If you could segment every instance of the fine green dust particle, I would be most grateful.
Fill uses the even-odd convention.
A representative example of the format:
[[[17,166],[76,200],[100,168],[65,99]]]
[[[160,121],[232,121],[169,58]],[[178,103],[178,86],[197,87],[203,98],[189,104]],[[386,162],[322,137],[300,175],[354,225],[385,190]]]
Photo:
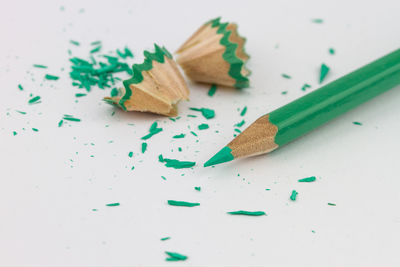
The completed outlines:
[[[165,176],[161,176],[161,177],[163,180],[167,180]]]
[[[240,215],[255,216],[259,216],[266,215],[266,213],[262,211],[250,211],[238,210],[240,211],[235,211],[227,212],[228,214],[235,215]]]
[[[198,187],[194,187],[195,190],[200,191],[201,191],[201,187],[199,185]]]
[[[181,133],[183,134],[176,135],[172,137],[176,139],[183,138],[185,137],[185,134]]]
[[[329,206],[336,206],[336,204],[332,203],[328,203]]]
[[[298,180],[298,182],[314,182],[316,179],[316,177],[314,176],[310,177],[304,178]]]
[[[183,201],[169,200],[167,201],[169,205],[175,206],[179,206],[190,207],[198,206],[201,204],[199,203],[189,202]]]
[[[268,188],[264,190],[269,191],[272,190]]]
[[[38,68],[43,68],[44,69],[49,68],[47,66],[38,64],[34,64],[33,67]]]
[[[132,151],[128,153],[128,157],[131,158],[133,157],[133,152]]]
[[[281,74],[282,77],[287,79],[291,79],[292,77],[290,75],[286,74],[282,73],[284,74]]]
[[[307,91],[305,90],[311,87],[311,85],[310,85],[306,83],[306,84],[303,85],[301,89],[303,91]]]
[[[182,152],[182,148],[180,147],[178,147],[178,151],[181,152]]]
[[[208,94],[210,97],[214,96],[214,93],[215,95],[217,89],[217,85],[216,84],[212,84],[208,92]]]
[[[322,83],[327,75],[330,69],[326,64],[322,63],[321,66],[320,70],[320,74],[319,83]]]
[[[198,126],[199,131],[200,130],[204,130],[209,128],[209,125],[204,123],[199,125]]]
[[[362,124],[363,123],[359,122],[356,121],[352,123],[355,125],[361,126]]]
[[[120,206],[120,203],[108,203],[110,204],[106,204],[106,206],[111,207]]]
[[[40,103],[41,102],[37,102],[42,98],[40,96],[36,96],[32,98],[27,102],[30,104]]]
[[[335,49],[333,48],[329,48],[328,52],[329,50],[329,54],[334,55],[335,53]]]
[[[76,46],[79,46],[80,44],[78,41],[70,40],[70,43]]]
[[[164,237],[159,240],[164,241],[171,239],[170,238],[170,237]]]
[[[46,74],[45,77],[45,79],[50,80],[57,80],[60,78],[58,76],[50,75],[51,74]]]
[[[295,201],[297,197],[298,193],[296,190],[293,190],[290,196],[290,199],[293,201]]]
[[[321,24],[325,21],[324,20],[320,18],[316,18],[311,20],[312,23]]]
[[[144,153],[147,149],[147,143],[143,142],[142,145],[142,153]]]
[[[23,87],[20,83],[18,86],[19,90],[23,91]]]
[[[240,114],[240,116],[244,116],[246,114],[247,110],[247,106],[245,106],[242,110]]]
[[[168,258],[166,258],[166,261],[185,261],[188,257],[179,253],[174,252],[170,252],[166,251],[165,252],[168,256]]]
[[[210,119],[215,117],[215,111],[211,109],[205,108],[190,108],[190,110],[198,111],[202,113],[202,114],[206,119]]]
[[[33,131],[37,132],[40,131],[36,128],[32,128]]]

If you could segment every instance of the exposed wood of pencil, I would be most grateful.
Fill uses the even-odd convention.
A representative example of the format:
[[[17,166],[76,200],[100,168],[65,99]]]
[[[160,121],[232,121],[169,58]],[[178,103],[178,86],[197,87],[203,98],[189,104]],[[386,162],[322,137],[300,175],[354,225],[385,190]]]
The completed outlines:
[[[238,136],[208,161],[203,166],[209,166],[229,161],[239,157],[251,156],[269,152],[290,142],[348,111],[384,92],[400,84],[400,49],[399,49],[367,65],[324,86],[319,89],[288,104],[268,114],[263,116],[247,128],[243,133]]]

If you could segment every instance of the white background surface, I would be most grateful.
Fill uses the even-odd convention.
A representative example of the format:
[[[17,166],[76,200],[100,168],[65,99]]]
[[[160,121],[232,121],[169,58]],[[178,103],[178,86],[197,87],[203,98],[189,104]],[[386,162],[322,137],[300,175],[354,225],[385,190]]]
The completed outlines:
[[[312,84],[312,91],[318,87],[318,68],[323,61],[332,68],[327,82],[400,47],[400,5],[398,1],[115,1],[3,1],[0,11],[0,79],[2,98],[0,105],[0,153],[1,171],[0,204],[0,266],[19,267],[196,266],[399,266],[400,214],[399,140],[400,132],[400,87],[394,89],[274,153],[210,168],[203,168],[202,164],[233,137],[233,125],[242,119],[237,110],[247,106],[246,127],[259,116],[305,94],[300,88],[305,83]],[[136,56],[133,62],[141,63],[143,49],[151,49],[154,41],[174,51],[204,22],[217,16],[239,23],[239,32],[248,39],[247,50],[251,57],[248,66],[252,71],[251,88],[241,91],[219,89],[213,99],[207,96],[208,87],[191,84],[191,101],[179,105],[181,118],[175,123],[163,117],[118,111],[100,100],[110,92],[95,88],[86,96],[75,101],[74,93],[83,92],[71,86],[68,48],[77,56],[87,57],[91,41],[101,40],[105,52],[129,46]],[[198,162],[195,168],[180,170],[166,168],[156,159],[161,152],[165,157]],[[148,152],[140,154],[141,139],[155,119],[165,131],[149,139]],[[189,107],[207,107],[216,109],[216,117],[208,121],[200,117],[188,119]],[[240,209],[265,211],[269,216],[251,217],[230,216],[225,212]],[[186,262],[166,262],[164,251],[176,251],[190,257]],[[200,202],[202,206],[191,208],[167,206],[167,199]],[[69,123],[58,129],[57,124],[64,114],[71,114],[83,120],[78,123]],[[29,93],[42,96],[42,104],[28,105]],[[316,175],[317,182],[299,184],[297,179]],[[44,81],[45,73],[61,76],[59,81]],[[202,122],[210,123],[210,130],[198,131],[195,127]],[[295,203],[288,199],[293,188],[300,192]],[[32,63],[50,66],[47,70],[33,68]],[[184,139],[172,140],[172,135],[188,133]],[[324,24],[310,23],[313,18],[324,18]],[[189,134],[188,126],[199,134],[198,139]],[[70,39],[80,41],[80,48],[69,44]],[[120,207],[105,207],[112,202],[122,203]],[[328,54],[329,47],[337,49],[334,56]],[[282,72],[291,75],[290,81],[281,77]],[[361,121],[363,126],[352,125],[352,121]],[[18,91],[17,84],[22,84],[26,90]],[[202,192],[195,191],[194,186],[201,186]],[[328,202],[336,203],[337,207],[327,206]],[[166,236],[172,237],[167,241],[159,241]],[[129,150],[134,152],[133,158],[128,157]],[[25,116],[15,110],[27,111]]]

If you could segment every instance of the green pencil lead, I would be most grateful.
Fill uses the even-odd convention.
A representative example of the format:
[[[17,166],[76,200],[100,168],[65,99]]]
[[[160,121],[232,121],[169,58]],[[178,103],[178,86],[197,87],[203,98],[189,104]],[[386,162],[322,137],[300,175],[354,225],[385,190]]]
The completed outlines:
[[[195,190],[197,191],[201,191],[201,187],[199,185],[198,187],[194,187]]]
[[[240,116],[244,116],[246,114],[247,110],[247,106],[245,106],[242,110],[240,114]]]
[[[170,252],[166,251],[164,252],[170,257],[166,258],[166,261],[185,261],[188,257],[184,255],[174,252]]]
[[[20,84],[18,84],[18,86],[19,90],[23,91],[23,86]]]
[[[310,177],[304,178],[303,179],[299,179],[298,182],[314,182],[316,179],[316,177],[314,176]]]
[[[201,203],[196,203],[183,201],[169,200],[167,201],[169,205],[175,206],[179,206],[190,207],[199,206],[200,204]]]
[[[60,120],[58,124],[58,127],[61,127],[63,124],[63,120]]]
[[[298,193],[296,190],[293,190],[290,197],[290,200],[295,201],[297,197]]]
[[[184,136],[186,135],[182,133],[182,134],[177,135],[173,136],[174,139],[178,139],[186,137]]]
[[[198,136],[195,132],[191,131],[190,133],[195,136],[197,137]]]
[[[164,165],[167,167],[176,168],[174,169],[190,168],[194,166],[195,166],[196,162],[186,161],[182,161],[174,159],[163,158],[161,154],[159,157],[159,161],[166,164]],[[161,155],[161,159],[160,157]]]
[[[187,114],[187,117],[191,117],[196,118],[198,116],[189,114],[188,116]]]
[[[57,80],[60,78],[58,76],[50,75],[51,74],[46,74],[45,77],[45,79],[50,80]]]
[[[282,77],[287,79],[291,79],[292,77],[290,75],[286,74],[282,73],[284,74],[281,74]]]
[[[324,80],[328,73],[330,69],[327,65],[323,63],[321,66],[320,72],[320,76],[319,83],[321,84]]]
[[[128,153],[128,157],[131,158],[133,157],[133,152],[132,151]]]
[[[198,126],[199,131],[200,130],[204,130],[209,128],[209,125],[204,123],[199,125]]]
[[[306,83],[306,84],[303,85],[301,89],[302,91],[306,91],[306,89],[311,87],[311,85],[310,85]]]
[[[110,93],[111,97],[113,97],[118,96],[119,92],[117,88],[113,88],[111,91],[111,95]]]
[[[47,66],[38,64],[34,64],[33,67],[38,68],[43,68],[44,69],[49,68]]]
[[[17,132],[15,131],[13,131],[13,136],[16,136],[17,134]]]
[[[202,113],[202,114],[206,119],[210,119],[215,117],[215,111],[211,109],[205,108],[190,108],[190,110],[198,111]]]
[[[164,237],[159,240],[164,241],[171,239],[170,238],[170,237]]]
[[[227,212],[228,214],[235,215],[240,215],[255,216],[259,216],[266,215],[266,213],[262,211],[248,211],[241,210],[237,211]]]
[[[165,176],[161,176],[161,177],[163,180],[167,180]]]
[[[142,153],[146,153],[145,152],[147,149],[147,143],[143,142],[142,145]]]
[[[15,110],[17,112],[24,115],[27,114],[27,113],[23,111]]]
[[[40,96],[36,96],[32,98],[27,102],[30,104],[41,103],[38,101],[42,98]]]
[[[227,146],[222,149],[204,164],[204,167],[212,166],[213,165],[220,164],[226,162],[231,161],[235,158],[234,157],[231,153],[232,150],[228,147]]]
[[[356,121],[352,123],[355,125],[361,126],[362,124],[363,123],[359,122]]]
[[[110,204],[106,204],[106,206],[111,207],[120,206],[120,203],[108,203]]]
[[[212,84],[208,92],[208,95],[211,97],[215,95],[213,94],[215,94],[217,90],[217,86],[216,84]]]
[[[238,127],[242,127],[245,123],[245,120],[242,120],[242,121],[234,125],[234,126]]]
[[[37,132],[40,131],[36,128],[32,128],[33,131]]]
[[[328,203],[329,206],[336,206],[336,204],[332,203]]]

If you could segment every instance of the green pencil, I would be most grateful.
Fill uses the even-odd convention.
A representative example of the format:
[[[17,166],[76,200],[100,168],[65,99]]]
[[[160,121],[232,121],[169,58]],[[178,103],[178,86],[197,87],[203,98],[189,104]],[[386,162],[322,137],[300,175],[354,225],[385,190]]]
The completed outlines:
[[[205,167],[230,161],[237,158],[262,154],[270,152],[300,137],[329,121],[382,93],[400,84],[400,49],[399,49],[367,65],[328,84],[313,92],[290,103],[268,114],[264,115],[258,119],[220,151],[204,164]]]

